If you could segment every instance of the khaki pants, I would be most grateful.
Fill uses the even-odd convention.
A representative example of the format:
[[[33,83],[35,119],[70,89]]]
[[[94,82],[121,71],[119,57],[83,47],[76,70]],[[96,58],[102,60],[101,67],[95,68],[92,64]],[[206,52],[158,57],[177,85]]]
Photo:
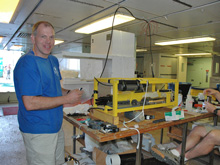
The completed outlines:
[[[58,133],[50,134],[33,134],[25,133],[21,132],[23,137],[24,142],[26,149],[26,157],[28,165],[60,165],[64,163],[65,162],[64,153],[64,133],[62,129],[62,127]]]

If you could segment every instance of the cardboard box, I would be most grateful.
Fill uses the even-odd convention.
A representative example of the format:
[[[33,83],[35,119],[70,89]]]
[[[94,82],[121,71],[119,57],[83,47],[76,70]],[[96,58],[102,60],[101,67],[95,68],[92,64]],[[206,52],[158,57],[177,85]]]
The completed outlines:
[[[92,155],[92,158],[94,162],[98,165],[106,165],[106,158],[107,154],[99,149],[95,147],[94,148]],[[134,148],[131,150],[130,150],[123,152],[117,154],[119,155],[127,154],[131,153],[135,153],[136,151],[136,147],[134,144]]]

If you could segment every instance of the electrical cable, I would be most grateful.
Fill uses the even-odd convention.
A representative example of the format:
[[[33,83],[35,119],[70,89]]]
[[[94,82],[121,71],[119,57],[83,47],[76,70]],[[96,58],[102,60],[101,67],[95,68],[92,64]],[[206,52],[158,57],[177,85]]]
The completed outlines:
[[[94,77],[95,80],[100,84],[106,86],[114,86],[110,84],[105,84],[101,82],[96,78]]]
[[[164,84],[160,89],[162,90],[165,86]]]
[[[72,136],[76,139],[78,139],[80,137],[80,133],[81,127],[84,125],[80,124],[78,129],[79,129],[78,135],[74,136],[76,137]]]
[[[100,78],[101,78],[104,72],[107,62],[109,54],[112,41],[113,31],[113,27],[116,13],[118,9],[117,9],[114,14],[112,24],[111,31],[110,40],[107,53],[104,65],[102,72],[100,76]]]
[[[94,77],[95,80],[100,84],[106,86],[113,86],[110,84],[105,84],[101,82],[96,78]],[[92,106],[94,102],[92,102],[92,100],[94,96],[94,94],[92,94],[91,99],[91,104]]]
[[[144,108],[147,95],[148,88],[149,84],[149,81],[147,81],[146,84],[145,94],[143,103],[142,112],[140,113],[132,119],[126,122],[124,120],[123,124],[126,128],[136,130],[138,132],[137,147],[135,148],[139,149],[140,143],[140,133],[138,129],[136,128],[131,128],[126,125],[126,123],[130,123],[131,122],[140,116],[141,114],[144,115]]]
[[[111,30],[111,33],[110,40],[107,53],[104,65],[102,72],[100,76],[100,78],[102,77],[106,66],[109,54],[112,42],[113,31],[114,27],[113,28],[116,13],[117,13],[119,9],[124,9],[129,12],[131,16],[138,20],[143,21],[147,23],[149,27],[149,31],[150,43],[150,49],[151,61],[151,65],[152,77],[154,77],[153,62],[152,47],[151,29],[151,25],[150,25],[149,21],[148,21],[145,19],[138,18],[134,16],[130,10],[125,7],[119,6],[121,7],[118,7],[114,13],[113,18]]]
[[[147,80],[145,93],[144,100],[142,109],[142,113],[138,114],[137,116],[130,120],[126,122],[123,123],[127,123],[131,122],[137,118],[142,114],[144,114],[144,108],[146,100],[148,87],[149,83]]]
[[[136,149],[139,149],[140,141],[140,131],[136,128],[132,128],[128,127],[124,122],[123,125],[127,128],[132,130],[136,130],[138,133],[138,138],[137,142],[138,142]]]

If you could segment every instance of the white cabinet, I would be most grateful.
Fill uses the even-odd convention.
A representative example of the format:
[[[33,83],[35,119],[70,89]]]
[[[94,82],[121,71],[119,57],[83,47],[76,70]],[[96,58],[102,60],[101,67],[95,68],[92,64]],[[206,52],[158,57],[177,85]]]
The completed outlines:
[[[132,33],[116,30],[114,30],[113,33],[111,45],[109,53],[110,56],[116,56],[131,57],[135,57],[136,46],[135,41],[135,35]],[[91,52],[92,54],[96,54],[107,55],[107,52],[109,47],[111,36],[111,31],[101,33],[92,35],[91,38]]]
[[[134,78],[135,74],[136,64],[136,52],[135,35],[132,33],[130,33],[122,31],[114,30],[110,48],[109,52],[109,56],[110,60],[108,60],[105,70],[102,77],[111,77],[130,78]],[[111,31],[101,33],[97,34],[91,36],[91,53],[94,54],[99,54],[105,57],[107,56],[107,54],[110,42],[111,35]],[[104,67],[104,62],[103,65]]]

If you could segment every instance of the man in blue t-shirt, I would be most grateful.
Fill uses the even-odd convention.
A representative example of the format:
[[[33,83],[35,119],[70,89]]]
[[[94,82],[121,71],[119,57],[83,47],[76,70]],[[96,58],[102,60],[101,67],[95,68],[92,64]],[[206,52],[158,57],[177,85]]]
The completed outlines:
[[[78,89],[72,90],[62,89],[60,83],[61,77],[59,67],[59,63],[56,57],[50,54],[54,46],[54,38],[55,32],[53,26],[48,22],[44,21],[40,21],[33,26],[31,38],[33,45],[33,49],[19,59],[14,70],[14,81],[16,94],[19,104],[18,119],[20,132],[21,131],[26,149],[26,154],[28,165],[56,165],[64,163],[64,136],[62,128],[61,129],[63,118],[63,104],[71,104],[80,101],[83,92]]]

